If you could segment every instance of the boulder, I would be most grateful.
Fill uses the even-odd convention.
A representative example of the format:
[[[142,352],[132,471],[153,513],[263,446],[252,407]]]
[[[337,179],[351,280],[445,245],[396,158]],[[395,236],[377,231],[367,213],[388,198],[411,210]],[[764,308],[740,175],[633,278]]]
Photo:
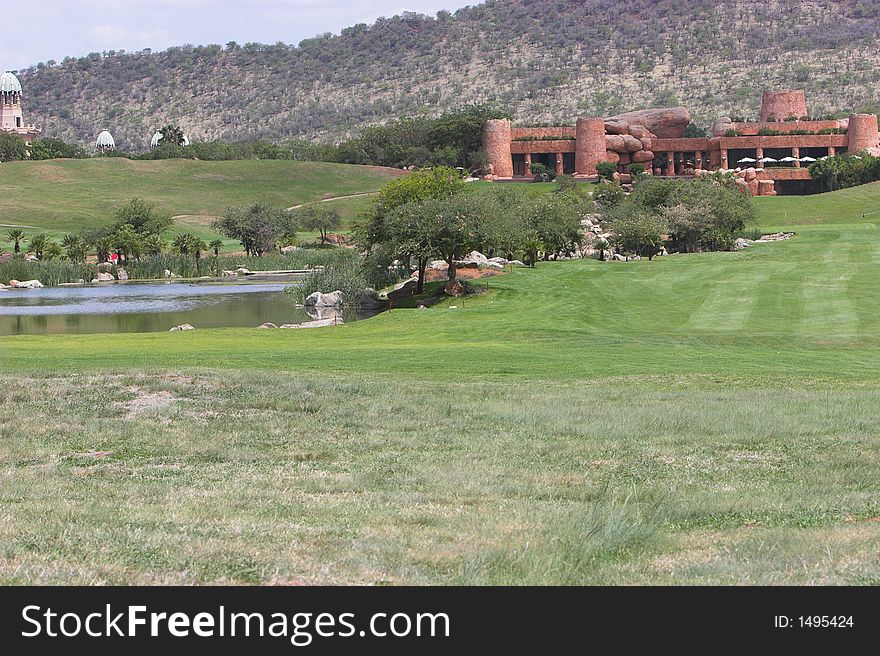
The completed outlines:
[[[341,318],[335,318],[325,319],[297,324],[284,324],[280,327],[283,329],[304,329],[328,327],[337,325],[341,325],[344,323]]]
[[[744,177],[747,182],[751,182],[757,178],[757,171],[753,168],[747,168],[744,173],[745,173]]]
[[[719,117],[712,126],[712,137],[723,137],[727,131],[733,129],[733,123],[730,117]]]
[[[170,329],[170,332],[183,331],[190,331],[196,329],[190,324],[181,324]]]
[[[640,163],[651,162],[654,158],[654,153],[650,151],[646,151],[642,150],[632,154],[631,158],[633,162]]]
[[[16,280],[10,280],[10,287],[18,289],[37,289],[45,287],[39,280],[33,280],[25,281],[21,282]]]
[[[117,273],[116,271],[117,279],[121,281],[125,281],[129,280],[129,278],[127,272],[124,268],[117,268]]]
[[[477,251],[472,251],[460,261],[465,262],[474,262],[478,264],[485,264],[489,262],[489,259],[483,254]]]
[[[611,150],[606,150],[605,160],[614,164],[618,163],[620,158],[618,152]]]
[[[627,185],[632,184],[633,179],[632,175],[628,173],[625,173],[620,175],[620,181],[621,185]]]
[[[506,258],[496,257],[492,257],[494,258],[489,258],[489,263],[499,264],[503,267],[504,266],[509,262]]]
[[[644,127],[659,138],[679,138],[683,136],[684,131],[691,121],[691,114],[685,107],[675,107],[673,108],[665,108],[641,110],[622,114],[611,117],[605,119],[606,127],[610,123],[616,125],[625,123],[630,126],[639,125]]]
[[[622,152],[626,152],[625,140],[623,135],[611,134],[605,136],[605,147],[607,151]]]
[[[434,270],[447,270],[449,266],[445,260],[434,260],[429,263],[427,268]]]
[[[411,278],[395,286],[392,290],[380,295],[380,300],[384,294],[385,299],[393,302],[412,296],[416,293],[418,282],[416,278]]]
[[[98,272],[95,277],[91,281],[92,283],[107,282],[114,281],[115,279],[113,275],[109,273],[103,272]]]
[[[631,163],[631,157],[630,153],[624,152],[619,154],[619,164],[624,165]]]
[[[512,260],[507,263],[511,266],[518,266],[523,267],[525,266],[523,262],[519,260]]]
[[[382,307],[378,292],[372,288],[366,288],[359,292],[357,298],[357,304],[360,309],[377,309]]]
[[[315,292],[311,294],[305,299],[303,304],[308,307],[341,307],[343,302],[342,292],[338,290],[327,293]]]
[[[164,278],[171,278],[173,275],[171,271],[167,269],[165,269],[163,273]]]
[[[640,140],[644,139],[648,136],[649,132],[644,126],[640,125],[632,125],[629,129],[629,134]]]
[[[284,247],[280,249],[280,253],[283,255],[290,255],[296,252],[299,248],[295,246],[291,245]]]
[[[624,143],[624,149],[629,153],[634,153],[638,151],[642,150],[643,146],[640,140],[630,135],[621,135]]]
[[[279,327],[275,324],[270,322],[265,322],[258,327],[261,329],[273,329]]]
[[[621,135],[629,133],[630,125],[625,121],[619,120],[605,119],[605,130],[606,134]]]
[[[235,271],[227,270],[223,270],[222,272],[222,276],[227,277],[233,277],[238,275]]]
[[[251,275],[251,271],[248,269],[244,267],[239,267],[241,268],[236,269],[236,273],[240,275]]]

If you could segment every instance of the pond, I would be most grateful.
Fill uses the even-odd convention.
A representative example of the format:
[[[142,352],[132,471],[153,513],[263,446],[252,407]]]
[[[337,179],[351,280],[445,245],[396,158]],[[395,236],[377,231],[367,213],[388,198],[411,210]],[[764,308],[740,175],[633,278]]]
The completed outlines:
[[[239,327],[256,327],[266,322],[280,324],[310,321],[319,317],[296,307],[284,290],[292,281],[279,282],[187,282],[131,283],[47,288],[32,290],[0,291],[0,335],[141,332],[164,332],[179,324],[188,323],[198,328]],[[360,317],[346,311],[342,315],[347,322]]]

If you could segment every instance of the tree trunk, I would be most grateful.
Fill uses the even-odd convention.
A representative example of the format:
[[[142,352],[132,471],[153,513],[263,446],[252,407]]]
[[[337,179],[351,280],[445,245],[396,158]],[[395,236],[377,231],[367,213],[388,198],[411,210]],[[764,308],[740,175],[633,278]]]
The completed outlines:
[[[419,257],[418,260],[418,272],[417,293],[420,294],[424,291],[425,275],[427,263],[427,257]]]
[[[447,276],[449,281],[454,281],[457,277],[457,269],[454,257],[450,257],[447,261],[448,265]]]

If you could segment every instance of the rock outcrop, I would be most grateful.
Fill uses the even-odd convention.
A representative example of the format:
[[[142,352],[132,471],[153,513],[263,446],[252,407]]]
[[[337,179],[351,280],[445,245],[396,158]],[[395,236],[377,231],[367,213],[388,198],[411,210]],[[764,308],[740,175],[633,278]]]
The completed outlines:
[[[680,138],[691,121],[691,113],[684,107],[674,107],[633,111],[611,117],[605,119],[606,132],[610,132],[609,125],[616,129],[623,125],[627,125],[627,133],[630,133],[631,126],[641,126],[657,137],[662,138]]]

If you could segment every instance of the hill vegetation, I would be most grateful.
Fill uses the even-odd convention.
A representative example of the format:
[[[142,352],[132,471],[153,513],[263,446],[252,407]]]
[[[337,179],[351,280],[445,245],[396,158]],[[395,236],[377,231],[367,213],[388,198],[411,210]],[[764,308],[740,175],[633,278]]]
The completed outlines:
[[[20,73],[26,89],[27,117],[42,125],[46,134],[87,145],[101,129],[110,128],[122,150],[143,151],[157,126],[179,123],[192,139],[276,140],[297,137],[337,139],[400,116],[439,113],[471,103],[493,103],[522,123],[567,121],[580,114],[600,115],[651,106],[685,103],[703,126],[720,114],[754,116],[764,88],[805,87],[813,115],[876,105],[880,65],[876,44],[880,29],[880,6],[866,0],[769,0],[757,4],[715,0],[634,0],[624,6],[614,0],[498,0],[431,17],[410,13],[302,41],[298,46],[249,44],[181,46],[160,53],[115,51],[39,64]]]

